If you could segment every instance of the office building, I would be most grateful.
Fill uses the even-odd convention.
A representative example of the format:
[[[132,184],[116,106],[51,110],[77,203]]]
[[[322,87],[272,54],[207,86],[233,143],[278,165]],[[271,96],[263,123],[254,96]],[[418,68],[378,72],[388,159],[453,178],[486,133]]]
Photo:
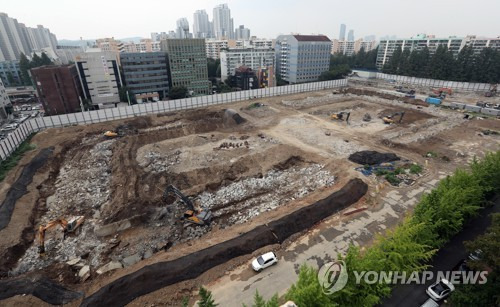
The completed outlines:
[[[220,39],[234,39],[234,23],[231,17],[231,13],[229,8],[227,4],[220,4],[213,9],[213,24],[214,34],[215,38]]]
[[[476,36],[458,37],[438,38],[432,35],[420,34],[414,37],[405,39],[380,40],[376,63],[377,68],[381,69],[390,59],[395,50],[399,48],[402,50],[408,50],[412,51],[417,50],[423,50],[426,46],[429,50],[430,54],[434,54],[439,45],[445,45],[453,54],[456,57],[460,51],[464,46],[471,46],[476,54],[478,54],[485,48],[492,48],[500,51],[500,37],[494,38],[480,38]]]
[[[4,62],[0,62],[0,77],[5,87],[10,87],[22,84],[21,75],[19,64],[19,61],[2,61]]]
[[[276,75],[280,77],[285,81],[292,83],[299,83],[317,81],[321,73],[329,70],[331,48],[332,44],[329,38],[323,35],[279,35],[276,41]]]
[[[258,79],[256,74],[250,67],[244,66],[242,66],[236,69],[234,74],[231,78],[234,85],[241,90],[246,90],[255,89],[259,88]]]
[[[44,66],[31,69],[31,74],[37,89],[38,97],[40,98],[46,114],[53,115],[73,113],[81,110],[81,98],[83,94],[81,85],[76,67],[73,63],[72,65],[56,66],[57,65]]]
[[[224,50],[229,48],[233,48],[237,47],[237,42],[234,40],[224,40],[210,39],[206,39],[205,41],[206,49],[206,53],[208,58],[216,59],[220,59],[220,54],[221,50]]]
[[[148,52],[146,53],[124,53],[120,54],[124,80],[126,85],[135,97],[137,102],[140,103],[151,101],[157,101],[162,100],[168,97],[169,82],[168,81],[168,75],[167,56],[165,52]]]
[[[254,71],[258,71],[260,68],[267,67],[274,67],[275,61],[275,49],[249,48],[230,48],[232,49],[222,50],[220,54],[221,64],[221,79],[225,80],[229,77],[234,75],[237,69],[242,66],[250,68]]]
[[[128,53],[147,52],[156,52],[160,51],[160,45],[161,45],[160,41],[154,41],[151,39],[141,39],[140,42],[136,43],[132,42],[126,43],[124,43],[123,48],[123,53]]]
[[[114,107],[116,103],[120,102],[118,89],[122,86],[122,82],[118,66],[118,60],[115,52],[103,52],[98,49],[92,50],[88,49],[87,52],[81,54],[76,57],[76,64],[82,85],[84,98],[90,101],[95,108],[107,108]]]
[[[240,25],[236,30],[235,28],[235,38],[238,40],[249,40],[250,38],[250,29],[244,27],[244,25]]]
[[[346,40],[345,39],[346,31],[346,26],[345,24],[341,24],[340,27],[339,39],[337,40],[342,41]]]
[[[57,37],[41,25],[39,25],[35,28],[26,27],[23,23],[19,23],[17,19],[9,17],[6,13],[0,13],[0,61],[8,61],[19,60],[21,52],[28,56],[35,50],[40,50],[43,48],[51,48],[55,50],[57,46]]]
[[[213,36],[212,33],[212,25],[209,19],[208,15],[205,10],[197,10],[193,15],[193,32],[194,38],[210,38]]]
[[[111,52],[118,53],[123,52],[123,44],[120,40],[115,40],[114,37],[110,37],[112,38],[104,38],[98,39],[96,40],[96,44],[97,48],[101,49],[101,51],[106,52]]]
[[[348,34],[347,41],[354,41],[354,30],[350,29],[352,30],[349,30]]]
[[[11,102],[6,91],[3,83],[1,79],[0,80],[0,119],[4,120],[8,118],[8,115],[7,108],[11,106]]]
[[[169,64],[169,81],[171,87],[185,86],[189,90],[191,95],[206,95],[211,93],[211,83],[208,79],[208,74],[206,48],[204,39],[168,39],[161,42],[161,47],[162,51],[167,52]]]
[[[176,25],[177,25],[176,32],[176,38],[182,39],[185,38],[192,38],[192,34],[189,31],[189,23],[187,19],[185,18],[181,18],[177,20]]]
[[[331,54],[341,54],[345,55],[350,56],[358,52],[362,49],[366,52],[376,48],[376,41],[364,41],[363,39],[359,39],[355,41],[345,41],[333,40]]]

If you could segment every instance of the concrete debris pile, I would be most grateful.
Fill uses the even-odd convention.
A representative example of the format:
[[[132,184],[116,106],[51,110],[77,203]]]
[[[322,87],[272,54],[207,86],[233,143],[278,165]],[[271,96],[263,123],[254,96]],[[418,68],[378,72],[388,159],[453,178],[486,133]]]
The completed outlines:
[[[219,145],[219,146],[214,148],[214,150],[227,149],[242,148],[244,147],[249,148],[250,146],[247,140],[243,142],[236,143],[230,142],[224,142]]]
[[[181,152],[180,150],[176,150],[166,155],[155,151],[146,152],[144,155],[144,158],[138,161],[140,166],[145,168],[146,171],[154,173],[160,173],[168,171],[170,167],[174,165],[179,163],[180,159]]]
[[[140,132],[149,132],[163,130],[167,130],[180,129],[186,126],[186,124],[181,121],[175,121],[177,122],[170,123],[165,125],[153,127],[142,129],[140,129]]]
[[[317,164],[313,164],[306,167],[295,166],[283,171],[275,170],[271,170],[261,178],[247,178],[224,187],[213,193],[205,192],[199,195],[200,203],[203,208],[212,210],[214,218],[221,227],[226,227],[235,224],[243,223],[257,216],[263,212],[272,210],[293,200],[302,198],[311,192],[320,188],[333,185],[335,179],[333,175],[321,165]]]
[[[283,100],[282,103],[283,105],[292,107],[297,108],[312,106],[315,106],[328,103],[342,101],[348,100],[347,99],[351,96],[347,95],[338,95],[331,93],[326,95],[317,97],[308,97],[304,99],[287,101],[288,100]]]
[[[74,216],[83,215],[85,219],[84,223],[73,233],[68,234],[64,241],[61,227],[57,226],[46,232],[45,246],[47,257],[40,258],[38,252],[38,241],[36,240],[19,261],[17,267],[11,272],[15,275],[36,269],[40,269],[56,262],[63,262],[84,255],[89,265],[98,266],[101,260],[101,253],[105,250],[106,244],[101,242],[94,233],[94,227],[100,216],[100,208],[106,204],[110,196],[110,190],[106,187],[110,186],[111,175],[110,162],[112,154],[111,148],[115,140],[108,140],[97,144],[87,153],[78,160],[72,160],[63,165],[56,180],[55,193],[47,198],[47,211],[41,219],[41,224],[45,225],[49,222],[58,218],[69,219]]]

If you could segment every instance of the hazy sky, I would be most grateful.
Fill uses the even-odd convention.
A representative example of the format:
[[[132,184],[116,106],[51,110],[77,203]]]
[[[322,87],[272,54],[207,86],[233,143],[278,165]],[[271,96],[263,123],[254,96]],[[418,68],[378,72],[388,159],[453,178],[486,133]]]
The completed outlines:
[[[267,38],[274,38],[279,34],[299,33],[303,34],[320,33],[325,34],[331,38],[338,38],[340,24],[345,23],[348,29],[354,29],[355,37],[360,38],[372,34],[377,36],[394,35],[401,37],[409,37],[419,33],[433,34],[441,36],[476,34],[480,36],[496,37],[500,35],[500,0],[350,0],[228,0],[224,1],[204,0],[84,0],[0,0],[0,11],[31,27],[41,24],[50,29],[60,39],[92,39],[112,36],[119,38],[139,36],[150,37],[150,33],[174,30],[177,18],[188,17],[191,32],[194,10],[205,9],[211,20],[213,7],[221,3],[229,3],[235,27],[242,24],[251,29],[251,35]]]

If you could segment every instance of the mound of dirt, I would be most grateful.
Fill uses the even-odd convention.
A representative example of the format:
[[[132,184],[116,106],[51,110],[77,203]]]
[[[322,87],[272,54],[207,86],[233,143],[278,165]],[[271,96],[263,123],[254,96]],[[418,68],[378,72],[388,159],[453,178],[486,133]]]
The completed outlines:
[[[238,113],[235,110],[231,109],[226,109],[224,112],[223,120],[225,125],[227,126],[231,126],[238,125],[242,124],[246,122],[246,119],[244,118]]]
[[[82,297],[82,293],[71,291],[44,277],[35,277],[31,278],[21,278],[5,280],[0,280],[0,301],[16,295],[21,295],[30,294],[52,305],[60,305],[68,303]]]
[[[382,163],[396,161],[401,159],[394,153],[380,153],[376,151],[360,151],[352,154],[347,158],[351,161],[363,165],[374,165]]]

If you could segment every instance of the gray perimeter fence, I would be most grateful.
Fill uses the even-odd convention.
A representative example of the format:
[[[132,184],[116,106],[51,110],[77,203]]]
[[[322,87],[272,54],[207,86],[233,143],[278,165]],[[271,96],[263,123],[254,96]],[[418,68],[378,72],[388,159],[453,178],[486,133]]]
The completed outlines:
[[[450,88],[455,90],[470,91],[488,91],[490,88],[490,84],[486,83],[478,83],[462,82],[439,80],[433,79],[419,78],[406,76],[396,75],[381,73],[376,73],[376,79],[393,80],[397,82],[410,84],[414,85],[434,87],[441,88]]]
[[[91,111],[82,112],[51,116],[32,118],[22,123],[4,139],[0,141],[0,159],[3,161],[13,153],[23,141],[27,139],[32,133],[45,129],[50,128],[84,124],[90,124],[151,114],[182,110],[235,102],[244,100],[255,99],[322,90],[343,87],[347,86],[347,79],[299,84],[242,91],[172,100],[164,101]]]

